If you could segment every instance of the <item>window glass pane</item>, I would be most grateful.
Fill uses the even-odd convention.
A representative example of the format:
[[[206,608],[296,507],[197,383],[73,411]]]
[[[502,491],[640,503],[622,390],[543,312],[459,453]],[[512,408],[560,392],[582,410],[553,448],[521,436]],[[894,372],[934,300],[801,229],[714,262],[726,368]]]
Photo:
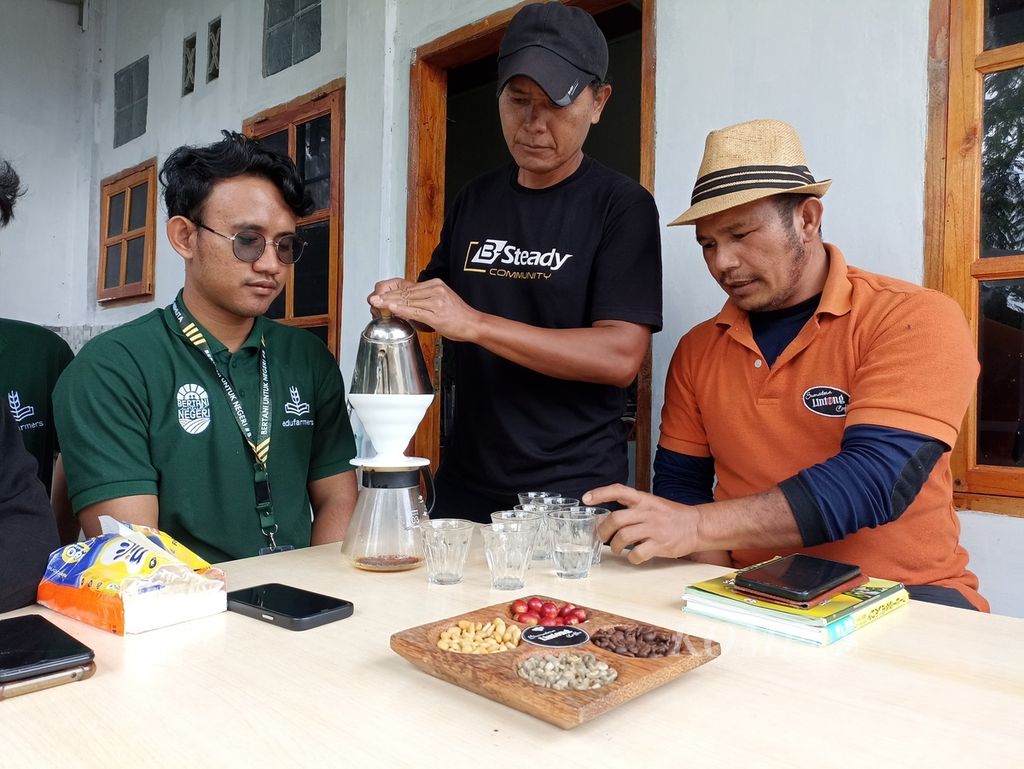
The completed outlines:
[[[115,112],[115,126],[114,147],[120,146],[131,139],[131,129],[132,109],[129,107]]]
[[[1016,68],[984,76],[984,89],[981,198],[980,257],[994,257],[1024,252],[1024,69]]]
[[[330,115],[326,114],[296,127],[297,162],[298,169],[314,202],[314,208],[318,210],[328,207],[330,203],[330,154],[331,134]]]
[[[209,23],[208,31],[207,83],[219,78],[220,64],[221,19],[218,17]]]
[[[328,326],[314,326],[312,327],[305,327],[305,329],[321,340],[327,346],[328,334]]]
[[[981,282],[979,300],[979,355],[982,369],[978,387],[977,460],[979,464],[1007,466],[1024,466],[1024,279],[1017,279]]]
[[[274,319],[281,319],[285,317],[286,295],[285,297],[286,291],[282,290],[272,303],[265,314],[268,317]]]
[[[297,11],[313,5],[320,5],[321,0],[296,0],[296,9]]]
[[[297,229],[298,235],[308,242],[301,258],[295,265],[293,275],[294,317],[324,314],[328,312],[329,285],[328,280],[330,260],[329,245],[329,221],[315,222]]]
[[[316,5],[298,15],[295,20],[293,58],[293,62],[298,62],[306,59],[319,52],[321,45],[321,6]]]
[[[985,0],[985,49],[994,48],[1017,43],[1024,41],[1024,0]]]
[[[182,96],[190,94],[194,91],[195,77],[196,41],[196,35],[191,35],[184,40],[183,49],[182,72]]]
[[[135,103],[131,111],[132,118],[131,125],[131,136],[128,138],[135,138],[144,134],[146,130],[147,114],[147,100],[143,100]]]
[[[272,151],[284,156],[288,157],[288,130],[282,130],[282,131],[262,137],[257,140],[260,145],[267,150]]]
[[[270,75],[289,67],[292,63],[292,33],[293,21],[288,21],[272,29],[267,31],[264,44],[264,76]]]
[[[110,288],[117,287],[120,283],[120,277],[121,255],[122,244],[119,242],[106,248],[106,263],[104,275],[104,288]]]
[[[108,220],[107,237],[119,235],[123,231],[125,198],[125,192],[120,192],[110,198]]]
[[[143,261],[145,241],[145,237],[139,237],[128,240],[127,247],[125,283],[130,284],[141,282],[143,271]]]
[[[265,7],[265,30],[273,27],[290,18],[294,11],[294,0],[266,0]]]
[[[145,98],[148,94],[148,56],[145,56],[131,65],[130,67],[132,78],[132,100],[135,101]]]
[[[129,222],[129,230],[134,230],[146,226],[146,219],[148,188],[148,181],[136,186],[131,189],[130,209]]]
[[[131,88],[131,78],[129,68],[125,68],[115,73],[115,109],[119,110],[129,106],[132,101]]]
[[[148,55],[115,73],[115,124],[114,147],[118,146],[145,133],[146,122],[148,83]]]

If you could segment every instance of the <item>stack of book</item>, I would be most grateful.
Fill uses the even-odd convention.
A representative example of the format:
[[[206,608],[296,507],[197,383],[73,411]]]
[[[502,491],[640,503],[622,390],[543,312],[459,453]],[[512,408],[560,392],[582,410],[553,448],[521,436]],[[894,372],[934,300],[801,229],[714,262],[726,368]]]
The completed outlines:
[[[735,571],[721,577],[694,584],[685,588],[683,597],[686,611],[762,630],[820,646],[829,644],[909,602],[909,595],[901,583],[875,578],[869,579],[863,584],[808,608],[800,608],[753,598],[736,591],[734,587]]]

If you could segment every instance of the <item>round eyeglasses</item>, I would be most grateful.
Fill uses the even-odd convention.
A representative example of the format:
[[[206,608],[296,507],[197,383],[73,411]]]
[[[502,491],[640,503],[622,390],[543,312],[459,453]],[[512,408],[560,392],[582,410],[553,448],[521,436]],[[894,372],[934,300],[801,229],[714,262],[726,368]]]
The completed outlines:
[[[256,262],[263,254],[268,242],[275,247],[278,259],[285,264],[292,264],[298,261],[303,252],[306,242],[294,234],[285,235],[276,241],[266,239],[261,233],[251,230],[242,230],[231,236],[225,235],[199,222],[193,222],[196,226],[228,240],[232,241],[232,249],[235,257],[244,262],[251,263]]]

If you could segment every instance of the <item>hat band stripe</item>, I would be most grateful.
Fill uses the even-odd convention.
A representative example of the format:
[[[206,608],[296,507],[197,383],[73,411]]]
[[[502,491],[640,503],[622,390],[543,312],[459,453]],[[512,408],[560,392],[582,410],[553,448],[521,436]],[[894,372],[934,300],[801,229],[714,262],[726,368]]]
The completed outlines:
[[[767,177],[777,176],[783,178],[795,175],[809,183],[816,183],[807,166],[803,165],[790,166],[782,165],[748,165],[728,168],[706,174],[698,178],[695,183],[695,187],[699,187],[709,181],[739,174],[749,174],[757,172],[769,172],[762,174]]]
[[[793,189],[807,186],[809,182],[788,180],[789,181],[758,181],[745,184],[730,184],[695,194],[691,198],[691,206],[704,200],[731,193],[754,189]]]

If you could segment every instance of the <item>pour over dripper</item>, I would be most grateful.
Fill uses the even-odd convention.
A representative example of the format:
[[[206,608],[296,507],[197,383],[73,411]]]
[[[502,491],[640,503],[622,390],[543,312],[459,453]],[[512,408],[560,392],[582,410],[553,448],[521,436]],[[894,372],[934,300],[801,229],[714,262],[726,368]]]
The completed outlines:
[[[371,321],[362,332],[349,394],[349,400],[372,443],[377,457],[353,460],[355,464],[376,467],[406,467],[427,462],[405,456],[404,451],[433,399],[434,393],[415,331],[409,323],[399,318],[382,313],[381,317]]]

